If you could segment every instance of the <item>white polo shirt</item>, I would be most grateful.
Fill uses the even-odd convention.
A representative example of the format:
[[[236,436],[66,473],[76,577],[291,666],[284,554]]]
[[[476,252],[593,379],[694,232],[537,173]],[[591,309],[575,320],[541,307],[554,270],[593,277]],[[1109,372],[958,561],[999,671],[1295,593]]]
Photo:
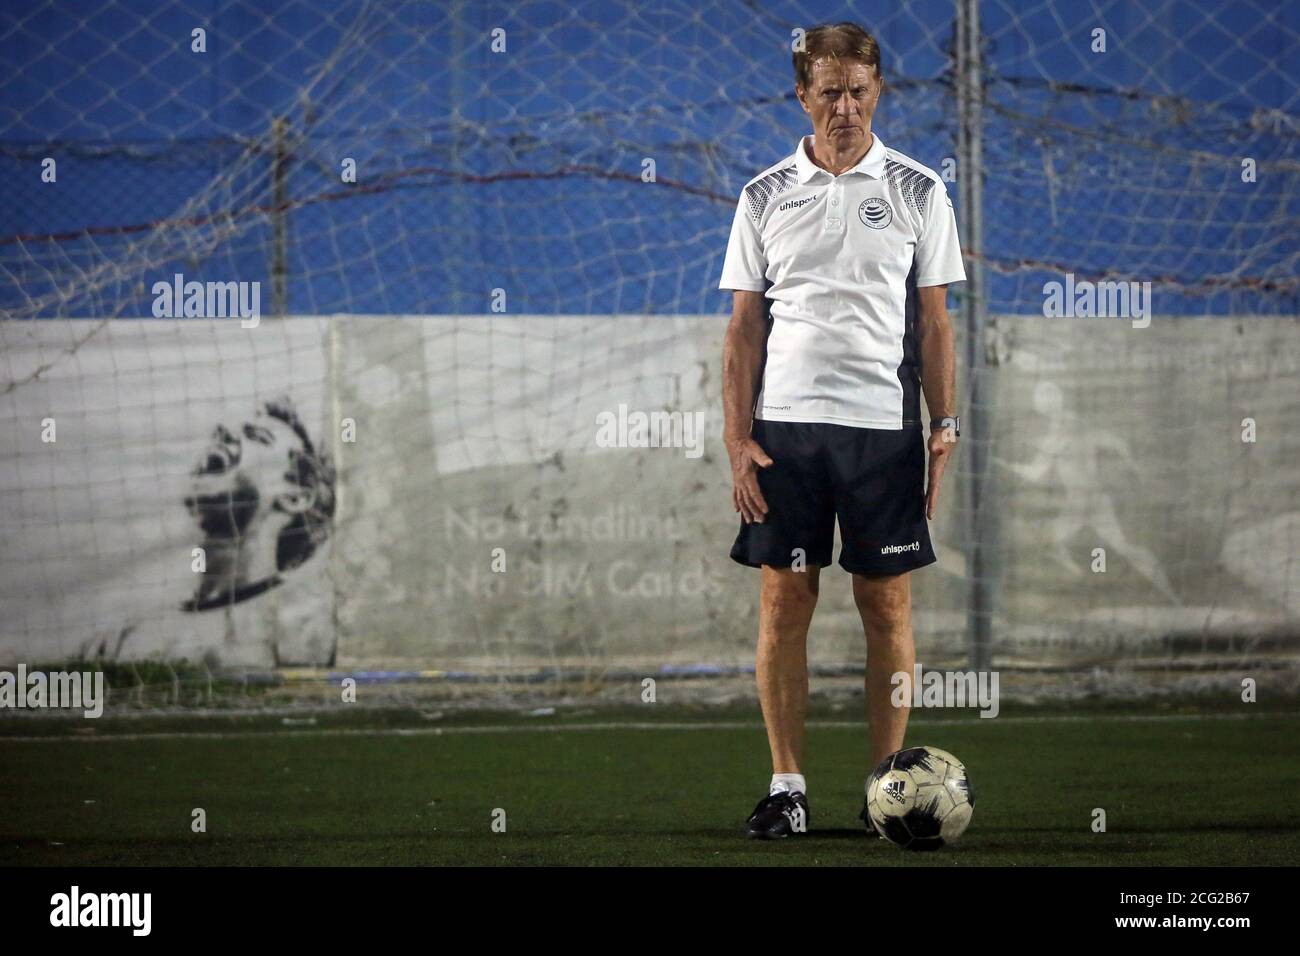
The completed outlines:
[[[875,135],[867,153],[857,165],[836,177],[814,164],[805,151],[814,137],[803,137],[794,153],[752,179],[741,192],[718,288],[767,292],[772,320],[762,385],[754,417],[766,420],[826,423],[895,430],[920,423],[920,356],[914,329],[913,289],[965,280],[952,202],[936,172],[889,148]]]

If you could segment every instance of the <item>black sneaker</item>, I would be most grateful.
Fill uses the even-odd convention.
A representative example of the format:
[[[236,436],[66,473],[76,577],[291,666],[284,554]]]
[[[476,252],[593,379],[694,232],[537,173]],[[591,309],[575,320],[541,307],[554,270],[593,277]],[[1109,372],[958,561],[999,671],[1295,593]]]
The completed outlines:
[[[758,839],[781,839],[796,833],[806,833],[810,823],[810,812],[805,794],[800,791],[782,791],[768,796],[759,802],[748,820],[748,837]]]

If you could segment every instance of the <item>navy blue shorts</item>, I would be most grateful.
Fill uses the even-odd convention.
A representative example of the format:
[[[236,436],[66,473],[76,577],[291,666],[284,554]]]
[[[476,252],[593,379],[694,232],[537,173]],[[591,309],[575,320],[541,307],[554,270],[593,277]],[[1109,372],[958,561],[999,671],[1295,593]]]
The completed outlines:
[[[835,523],[838,518],[842,546],[839,565],[847,571],[867,575],[892,575],[916,569],[936,562],[924,510],[926,451],[922,429],[883,430],[819,423],[798,423],[755,420],[751,436],[775,462],[757,472],[758,482],[769,509],[764,523],[743,524],[730,553],[734,560],[750,567],[791,567],[800,548],[805,565],[831,565]]]

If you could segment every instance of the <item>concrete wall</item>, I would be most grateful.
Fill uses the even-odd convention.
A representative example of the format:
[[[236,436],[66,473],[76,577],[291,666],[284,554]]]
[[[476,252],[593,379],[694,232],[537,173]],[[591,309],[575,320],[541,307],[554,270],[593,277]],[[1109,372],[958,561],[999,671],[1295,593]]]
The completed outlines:
[[[96,654],[126,658],[181,657],[228,665],[340,664],[483,670],[569,663],[601,668],[751,662],[757,575],[726,557],[736,527],[721,436],[719,363],[723,316],[497,316],[295,318],[246,330],[229,321],[0,322],[5,364],[0,372],[0,603],[0,663]],[[999,660],[1106,660],[1143,653],[1170,634],[1204,639],[1209,651],[1222,636],[1295,636],[1300,622],[1300,440],[1291,424],[1300,412],[1300,324],[1286,319],[1156,319],[1145,330],[1117,321],[1003,318],[989,328],[987,429],[963,440],[988,443],[984,528],[994,556],[985,569],[996,597],[992,627]],[[205,540],[183,502],[200,480],[191,475],[219,421],[237,432],[264,401],[287,395],[336,474],[328,540],[266,590],[220,609],[181,611],[200,586],[191,551]],[[925,661],[961,660],[966,638],[969,577],[961,454],[932,531],[941,561],[914,579],[918,642]],[[670,410],[704,417],[700,448],[599,447],[598,415]],[[828,570],[809,653],[825,664],[862,660],[862,640],[844,573]],[[232,551],[236,569],[254,581],[274,553],[276,472],[255,473],[260,523]],[[57,442],[41,441],[42,419],[57,421]],[[1256,421],[1255,442],[1242,442],[1243,418]],[[1105,572],[1094,571],[1096,547],[1105,549]]]

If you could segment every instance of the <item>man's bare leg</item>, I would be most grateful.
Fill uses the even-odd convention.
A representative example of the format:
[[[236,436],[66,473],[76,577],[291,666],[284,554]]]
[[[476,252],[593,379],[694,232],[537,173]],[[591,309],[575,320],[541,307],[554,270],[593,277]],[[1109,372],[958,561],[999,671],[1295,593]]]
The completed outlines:
[[[910,710],[910,692],[903,707],[895,707],[891,701],[895,686],[890,678],[898,672],[907,673],[909,692],[915,659],[911,614],[910,574],[888,576],[852,575],[854,598],[862,621],[868,649],[865,688],[873,767],[891,753],[902,748]]]
[[[802,773],[808,686],[806,638],[817,600],[820,568],[812,565],[801,571],[763,566],[760,597],[760,623],[756,662],[756,681],[771,752],[774,773]]]

